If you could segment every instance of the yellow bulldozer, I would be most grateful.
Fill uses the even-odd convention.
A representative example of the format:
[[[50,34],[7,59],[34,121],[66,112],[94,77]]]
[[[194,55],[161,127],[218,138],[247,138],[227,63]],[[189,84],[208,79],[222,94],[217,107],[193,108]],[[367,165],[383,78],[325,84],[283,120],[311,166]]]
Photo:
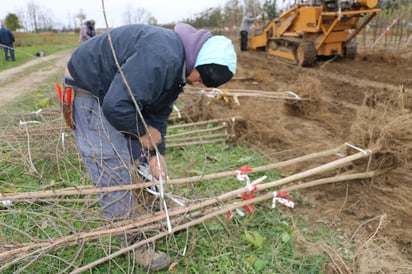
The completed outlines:
[[[381,9],[377,8],[378,0],[311,0],[313,1],[298,3],[293,6],[288,10],[282,13],[279,18],[274,19],[267,23],[261,32],[249,38],[248,45],[248,49],[262,50],[266,50],[268,54],[289,60],[301,66],[307,67],[312,66],[317,59],[322,56],[330,57],[337,56],[354,59],[357,53],[357,48],[356,37],[362,29],[364,29],[377,14],[381,12]]]

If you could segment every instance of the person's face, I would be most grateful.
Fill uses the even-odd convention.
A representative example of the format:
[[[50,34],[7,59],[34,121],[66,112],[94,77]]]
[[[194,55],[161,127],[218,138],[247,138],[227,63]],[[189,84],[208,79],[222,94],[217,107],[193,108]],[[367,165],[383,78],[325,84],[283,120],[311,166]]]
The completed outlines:
[[[203,85],[200,75],[200,74],[196,68],[193,68],[192,72],[186,77],[186,80],[188,84],[193,86],[195,87],[199,87]]]

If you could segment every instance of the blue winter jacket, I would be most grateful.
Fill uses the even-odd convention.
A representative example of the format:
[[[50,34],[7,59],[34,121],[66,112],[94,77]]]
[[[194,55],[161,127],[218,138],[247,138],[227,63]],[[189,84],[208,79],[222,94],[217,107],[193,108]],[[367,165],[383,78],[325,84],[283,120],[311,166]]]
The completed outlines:
[[[3,44],[7,46],[12,46],[15,41],[15,39],[13,33],[8,29],[4,27],[1,27],[0,30],[0,44]]]
[[[118,62],[132,91],[134,97],[147,124],[159,130],[164,140],[158,147],[161,154],[165,154],[164,136],[166,135],[167,119],[172,110],[173,103],[183,89],[185,76],[183,72],[185,59],[184,47],[177,33],[172,30],[148,25],[127,25],[110,30],[110,35]],[[119,131],[139,136],[145,134],[145,130],[137,113],[136,109],[116,64],[109,42],[107,32],[95,37],[77,48],[72,55],[68,63],[68,69],[78,87],[88,90],[99,98],[105,115],[109,122]]]

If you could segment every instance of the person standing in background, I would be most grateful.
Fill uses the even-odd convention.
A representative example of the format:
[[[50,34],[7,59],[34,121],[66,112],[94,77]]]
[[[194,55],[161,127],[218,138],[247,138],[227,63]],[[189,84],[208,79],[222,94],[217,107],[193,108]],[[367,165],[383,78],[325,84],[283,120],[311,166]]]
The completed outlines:
[[[4,56],[6,61],[9,61],[9,53],[10,51],[10,56],[12,61],[16,61],[15,60],[14,46],[15,38],[11,30],[5,27],[3,23],[1,24],[0,33],[0,43],[3,48],[4,52]]]
[[[248,34],[251,30],[251,25],[256,21],[257,21],[263,17],[260,15],[256,16],[258,17],[254,17],[253,18],[252,13],[249,12],[243,17],[242,22],[240,28],[240,39],[241,37],[240,43],[240,47],[241,51],[247,51],[248,47]]]
[[[81,44],[85,42],[96,35],[95,30],[95,21],[92,19],[89,20],[83,23],[80,29],[79,41],[80,43]]]

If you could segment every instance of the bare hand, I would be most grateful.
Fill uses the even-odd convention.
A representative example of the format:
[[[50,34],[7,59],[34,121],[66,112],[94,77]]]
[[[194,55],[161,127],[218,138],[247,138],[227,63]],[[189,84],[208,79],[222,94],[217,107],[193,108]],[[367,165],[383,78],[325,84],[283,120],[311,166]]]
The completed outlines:
[[[160,144],[162,140],[162,137],[160,131],[153,127],[149,126],[148,127],[148,132],[139,138],[139,140],[143,148],[151,150],[153,150],[155,147],[156,146]]]
[[[151,174],[155,177],[159,179],[161,175],[162,179],[165,179],[167,175],[167,166],[165,158],[163,155],[159,155],[159,162],[158,159],[156,156],[152,156],[149,161],[149,163]]]

